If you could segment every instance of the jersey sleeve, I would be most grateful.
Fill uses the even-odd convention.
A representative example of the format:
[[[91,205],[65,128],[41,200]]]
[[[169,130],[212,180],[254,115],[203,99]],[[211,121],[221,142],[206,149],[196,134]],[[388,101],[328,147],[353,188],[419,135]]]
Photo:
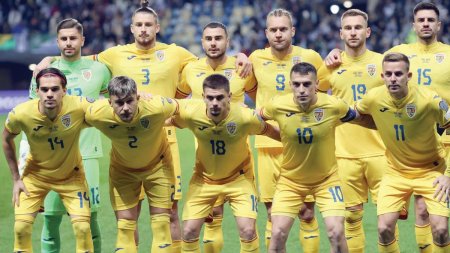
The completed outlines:
[[[172,122],[176,127],[181,128],[185,128],[188,126],[186,120],[188,116],[189,111],[188,113],[189,104],[190,104],[192,100],[188,100],[184,99],[178,101],[179,110],[178,108],[178,114],[172,117]]]
[[[177,88],[177,92],[181,93],[183,96],[187,96],[192,93],[191,87],[190,86],[187,81],[187,76],[189,69],[189,63],[182,71],[180,79],[180,81]]]
[[[370,114],[370,106],[372,102],[372,92],[370,91],[365,95],[363,96],[361,100],[357,101],[355,107],[358,112],[362,114]]]
[[[113,64],[115,52],[114,47],[113,47],[103,51],[98,54],[93,56],[93,59],[102,63],[106,65],[108,69],[111,69]],[[92,56],[91,58],[88,59],[92,59]]]
[[[107,65],[102,64],[101,68],[101,72],[103,79],[102,85],[100,90],[100,94],[105,94],[109,91],[107,90],[109,82],[111,79],[112,78],[111,73],[107,67],[105,66]]]
[[[163,112],[164,118],[166,118],[166,119],[178,113],[179,108],[178,103],[175,99],[164,97],[160,97],[161,105]]]
[[[317,73],[318,78],[319,76],[321,77],[319,82],[318,87],[319,91],[323,92],[327,92],[330,88],[331,89],[331,80],[332,69],[329,68],[328,69],[324,63],[318,70]]]
[[[180,72],[183,70],[188,63],[197,59],[198,59],[196,56],[184,48],[178,46],[178,55],[180,59],[181,69],[180,67]]]
[[[15,109],[14,109],[10,111],[7,118],[5,122],[5,129],[11,133],[16,135],[20,134],[20,133],[22,130],[20,123],[16,114],[16,113]]]
[[[434,93],[433,96],[431,105],[433,113],[434,111],[437,118],[437,121],[440,127],[443,128],[449,128],[450,126],[450,116],[449,107],[446,101],[440,97],[437,93]]]
[[[274,109],[275,111],[274,104],[274,98],[273,100],[272,98],[270,103],[266,103],[260,110],[260,116],[265,120],[273,120],[274,118]]]
[[[254,92],[257,88],[257,82],[253,72],[251,72],[250,75],[245,78],[245,82],[244,87],[245,92],[248,93]]]
[[[336,103],[338,111],[339,119],[340,117],[340,122],[347,122],[352,120],[355,119],[356,116],[356,112],[343,100],[339,98],[336,98]]]
[[[250,120],[250,130],[249,134],[254,135],[260,135],[265,134],[268,128],[268,126],[259,114],[254,110],[248,109],[249,108],[245,108],[243,109],[248,110],[248,112]]]

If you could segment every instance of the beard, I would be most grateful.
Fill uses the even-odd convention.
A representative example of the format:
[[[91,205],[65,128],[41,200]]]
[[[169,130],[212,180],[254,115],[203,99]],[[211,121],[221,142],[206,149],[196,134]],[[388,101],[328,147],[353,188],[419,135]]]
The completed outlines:
[[[221,52],[220,54],[214,55],[211,54],[207,51],[205,51],[206,56],[211,59],[218,59],[222,58],[225,54],[225,51]]]

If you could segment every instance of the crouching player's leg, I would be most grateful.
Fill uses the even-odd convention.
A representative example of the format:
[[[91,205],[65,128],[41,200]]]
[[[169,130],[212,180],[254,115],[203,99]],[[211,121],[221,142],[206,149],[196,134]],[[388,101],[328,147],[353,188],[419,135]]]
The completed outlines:
[[[69,179],[57,184],[53,184],[53,190],[59,194],[64,205],[71,218],[72,225],[76,241],[76,252],[79,253],[94,252],[94,248],[92,239],[92,235],[90,225],[90,217],[91,213],[89,200],[90,201],[89,193],[84,174],[81,170],[77,170]]]
[[[219,197],[214,205],[212,212],[205,220],[206,223],[205,226],[203,237],[204,252],[214,253],[218,253],[222,252],[224,241],[222,229],[223,212],[224,204],[224,199],[221,197]]]
[[[432,252],[439,253],[450,252],[449,225],[448,226],[450,211],[449,197],[450,185],[450,178],[437,171],[428,172],[422,177],[414,179],[414,194],[422,196],[428,211],[433,239]]]

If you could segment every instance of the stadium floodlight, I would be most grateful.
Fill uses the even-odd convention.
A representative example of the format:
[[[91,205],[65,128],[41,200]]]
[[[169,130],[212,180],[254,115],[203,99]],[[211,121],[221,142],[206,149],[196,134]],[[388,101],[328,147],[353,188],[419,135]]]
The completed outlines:
[[[340,8],[338,5],[334,4],[330,6],[330,9],[331,13],[335,15],[339,12]]]
[[[348,1],[344,1],[343,4],[343,6],[348,9],[352,7],[353,5],[352,1],[346,0]]]

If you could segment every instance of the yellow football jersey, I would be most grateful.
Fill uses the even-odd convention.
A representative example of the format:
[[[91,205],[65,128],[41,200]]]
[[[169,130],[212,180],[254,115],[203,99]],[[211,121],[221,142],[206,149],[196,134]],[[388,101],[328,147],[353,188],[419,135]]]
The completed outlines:
[[[397,52],[405,54],[410,59],[410,71],[413,75],[410,84],[417,84],[422,87],[428,87],[435,91],[450,104],[450,101],[450,53],[450,45],[445,44],[440,42],[436,42],[428,46],[417,42],[412,44],[402,44],[392,48],[387,52]],[[450,144],[450,130],[447,130],[443,137],[444,143]]]
[[[207,181],[220,183],[231,178],[242,170],[252,169],[251,156],[247,140],[248,135],[257,134],[264,134],[268,127],[252,109],[242,107],[239,103],[231,103],[230,111],[227,117],[217,125],[210,119],[206,116],[206,104],[201,100],[180,100],[180,114],[173,119],[174,124],[178,127],[183,128],[189,128],[194,134],[198,142],[196,154],[196,165],[195,170]]]
[[[45,180],[57,181],[69,178],[75,170],[82,169],[81,157],[79,147],[79,138],[81,130],[87,126],[85,123],[85,112],[93,100],[88,100],[83,97],[65,95],[62,101],[62,108],[56,119],[52,121],[38,111],[39,99],[34,99],[19,105],[12,110],[9,114],[5,124],[6,129],[11,133],[18,134],[22,131],[26,134],[30,148],[30,152],[27,158],[23,175],[31,174]]]
[[[114,112],[107,100],[101,100],[94,103],[88,110],[86,117],[86,123],[97,128],[111,139],[112,146],[111,153],[111,163],[130,169],[144,169],[159,162],[161,156],[168,147],[167,137],[163,128],[165,120],[177,112],[178,106],[177,102],[172,99],[159,96],[155,96],[149,100],[140,99],[138,102],[138,111],[134,118],[131,122],[123,122]]]
[[[253,65],[254,73],[258,84],[256,100],[256,107],[260,108],[270,101],[272,97],[292,93],[289,82],[290,80],[290,71],[293,65],[302,62],[307,62],[313,65],[318,70],[322,64],[322,60],[319,54],[313,50],[302,48],[297,46],[293,46],[293,51],[281,60],[272,55],[270,48],[257,50],[252,53],[249,58]],[[255,147],[282,147],[281,143],[264,136],[256,136],[255,141]],[[272,124],[275,122],[268,122]]]
[[[367,50],[360,57],[352,57],[343,52],[341,53],[342,63],[339,68],[329,69],[324,65],[319,69],[319,74],[322,78],[319,84],[319,90],[325,92],[330,89],[334,95],[342,99],[350,105],[361,99],[364,94],[369,90],[375,87],[384,85],[384,81],[381,77],[382,67],[382,55],[369,50]],[[384,155],[385,151],[384,145],[377,131],[368,129],[354,124],[344,124],[336,127],[336,156],[344,158],[362,158],[374,156]],[[351,133],[352,139],[348,138]]]
[[[408,95],[404,99],[397,100],[391,97],[386,87],[377,87],[369,91],[367,95],[357,103],[356,107],[361,114],[370,114],[373,118],[383,141],[386,146],[386,155],[392,169],[405,176],[416,177],[421,175],[428,170],[439,169],[445,167],[444,158],[446,154],[436,130],[436,124],[439,123],[442,127],[446,124],[444,116],[445,101],[433,91],[426,89],[422,89],[415,85],[409,85]]]
[[[281,176],[298,184],[313,185],[321,182],[337,170],[337,164],[335,154],[335,128],[351,109],[345,102],[338,98],[325,94],[319,93],[317,102],[308,109],[308,111],[303,111],[293,100],[293,95],[291,94],[275,97],[261,109],[262,118],[275,120],[280,125],[281,141],[283,145],[283,161],[281,167],[280,177]]]
[[[180,74],[186,64],[191,61],[197,59],[194,55],[185,49],[174,44],[169,45],[157,42],[155,46],[148,50],[141,50],[136,47],[135,43],[131,44],[116,46],[108,49],[98,54],[98,60],[106,65],[110,70],[113,76],[127,76],[133,78],[137,85],[138,91],[150,93],[172,98],[175,96]]]
[[[256,81],[252,72],[248,77],[242,79],[236,71],[236,57],[228,57],[225,63],[219,66],[214,70],[207,62],[207,57],[191,62],[183,69],[180,83],[177,89],[178,92],[186,96],[192,94],[192,99],[201,99],[203,92],[203,82],[205,78],[213,74],[221,74],[228,78],[230,85],[230,91],[232,94],[232,102],[239,102],[244,103],[244,92],[251,92],[256,90]]]

